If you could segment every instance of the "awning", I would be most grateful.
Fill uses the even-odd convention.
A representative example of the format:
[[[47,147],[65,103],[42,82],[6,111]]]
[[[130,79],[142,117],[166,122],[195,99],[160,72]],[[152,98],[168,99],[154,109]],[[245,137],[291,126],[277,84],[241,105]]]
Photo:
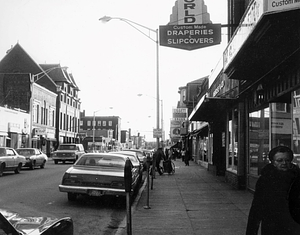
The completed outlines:
[[[231,79],[244,80],[251,80],[255,81],[266,76],[283,63],[287,64],[295,62],[294,58],[300,57],[300,29],[299,31],[300,24],[300,9],[294,9],[296,10],[291,10],[279,12],[270,12],[265,14],[261,19],[238,51],[236,55],[224,69],[224,73]],[[231,43],[234,45],[229,45],[227,49],[224,53],[224,62],[227,54],[230,54],[230,49],[234,51],[235,43]]]
[[[203,121],[210,122],[215,120],[221,117],[225,114],[227,109],[231,107],[237,100],[238,99],[230,98],[206,97],[205,95],[200,101],[194,109],[192,113],[190,114],[189,119],[191,121]]]
[[[205,123],[201,128],[194,130],[191,132],[189,132],[189,136],[198,136],[196,135],[200,134],[204,136],[207,136],[208,132],[208,123]]]

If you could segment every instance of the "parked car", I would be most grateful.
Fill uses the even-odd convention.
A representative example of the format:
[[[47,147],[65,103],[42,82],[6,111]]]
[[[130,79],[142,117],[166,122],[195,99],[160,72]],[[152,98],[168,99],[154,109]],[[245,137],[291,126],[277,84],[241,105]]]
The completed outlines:
[[[78,160],[80,156],[82,156],[85,152],[84,148],[82,144],[77,144],[69,143],[67,144],[60,144],[57,150],[53,152],[52,156],[52,160],[53,158],[55,164],[56,164],[60,161],[64,163],[67,161],[71,161],[74,163]]]
[[[34,148],[20,148],[15,151],[20,155],[25,156],[26,160],[26,162],[24,166],[22,167],[28,167],[32,170],[39,166],[40,168],[44,168],[46,163],[48,160],[48,159],[47,155],[42,152],[38,149]]]
[[[139,155],[136,152],[132,151],[126,151],[122,150],[122,151],[109,152],[112,153],[121,154],[126,156],[129,157],[133,165],[133,167],[137,168],[139,172],[140,176],[140,178],[142,178],[143,170],[143,164],[140,159],[139,159],[137,155]]]
[[[135,153],[135,154],[140,162],[141,162],[144,172],[147,168],[147,156],[145,151],[136,149],[125,149],[121,151],[124,152],[131,152]]]
[[[21,216],[17,213],[2,209],[0,209],[0,234],[11,235],[20,235],[18,234],[27,235],[31,234],[38,235],[49,235],[53,234],[58,235],[73,235],[73,222],[71,218],[67,217],[59,219],[55,218],[37,216],[39,217],[25,217]]]
[[[67,193],[68,200],[72,201],[76,200],[78,195],[101,196],[106,195],[125,196],[124,171],[125,163],[128,156],[114,153],[86,153],[78,159],[75,164],[66,171],[59,186],[59,191]],[[140,178],[139,173],[139,163],[135,158],[129,157],[134,167],[132,167],[132,192],[138,187]]]
[[[16,174],[20,172],[23,165],[25,165],[26,161],[25,157],[18,154],[15,150],[15,149],[8,147],[0,147],[0,176],[2,176],[4,171],[14,171]]]

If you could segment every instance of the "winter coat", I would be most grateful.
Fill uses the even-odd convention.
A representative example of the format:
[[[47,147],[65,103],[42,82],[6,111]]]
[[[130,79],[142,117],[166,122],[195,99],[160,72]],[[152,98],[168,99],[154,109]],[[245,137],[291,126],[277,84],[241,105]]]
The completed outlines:
[[[297,187],[294,187],[295,183],[299,182],[300,172],[299,168],[293,165],[292,169],[286,172],[277,170],[272,164],[268,164],[262,169],[260,177],[257,182],[253,200],[250,210],[248,220],[246,235],[254,235],[258,234],[259,225],[261,224],[261,235],[287,235],[300,234],[300,225],[293,219],[289,210],[289,195],[299,195],[300,190],[296,193]]]

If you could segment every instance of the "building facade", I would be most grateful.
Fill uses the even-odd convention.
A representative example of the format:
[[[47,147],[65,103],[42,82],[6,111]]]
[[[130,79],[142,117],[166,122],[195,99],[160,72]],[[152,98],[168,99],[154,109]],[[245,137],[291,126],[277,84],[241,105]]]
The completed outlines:
[[[79,90],[72,75],[68,73],[65,69],[58,64],[41,65],[37,64],[18,43],[11,48],[0,62],[0,96],[1,106],[12,109],[16,109],[29,114],[28,127],[26,133],[22,131],[22,139],[26,141],[24,146],[29,147],[35,147],[41,149],[49,156],[52,150],[56,149],[59,144],[65,142],[76,142],[78,138],[79,124],[80,102],[78,95]]]
[[[281,5],[269,0],[255,0],[250,2],[244,1],[244,11],[239,21],[239,25],[236,30],[232,32],[229,43],[223,54],[221,62],[216,68],[210,77],[208,95],[199,102],[189,117],[190,121],[207,121],[209,125],[208,139],[213,145],[208,157],[208,162],[218,175],[225,175],[227,182],[237,188],[254,190],[256,182],[263,167],[268,163],[268,153],[274,146],[285,145],[293,149],[295,156],[294,160],[298,165],[300,161],[299,136],[299,110],[300,68],[299,64],[300,52],[300,3],[295,1],[282,1]],[[230,18],[230,23],[236,23],[237,19]],[[234,16],[233,11],[229,16]],[[231,1],[237,4],[238,1]]]
[[[83,110],[80,117],[80,131],[81,135],[86,136],[80,141],[87,142],[85,145],[87,151],[96,150],[102,151],[105,150],[118,149],[121,145],[121,118],[117,116],[86,116]]]

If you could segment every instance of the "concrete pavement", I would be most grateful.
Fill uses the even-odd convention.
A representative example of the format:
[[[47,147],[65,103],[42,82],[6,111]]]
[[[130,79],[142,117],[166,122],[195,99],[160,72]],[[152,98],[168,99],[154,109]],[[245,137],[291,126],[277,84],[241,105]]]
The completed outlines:
[[[250,192],[237,190],[224,182],[224,177],[215,176],[204,168],[191,161],[190,166],[186,166],[179,158],[174,162],[176,167],[175,175],[164,174],[161,176],[157,174],[154,180],[153,189],[149,191],[149,204],[148,201],[148,187],[146,183],[144,184],[138,199],[132,207],[132,235],[158,235],[162,234],[183,235],[223,235],[221,234],[236,235],[245,234],[248,215],[253,196]],[[126,218],[120,226],[116,234],[121,235],[127,234],[127,222]],[[151,209],[145,209],[148,205]]]

